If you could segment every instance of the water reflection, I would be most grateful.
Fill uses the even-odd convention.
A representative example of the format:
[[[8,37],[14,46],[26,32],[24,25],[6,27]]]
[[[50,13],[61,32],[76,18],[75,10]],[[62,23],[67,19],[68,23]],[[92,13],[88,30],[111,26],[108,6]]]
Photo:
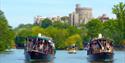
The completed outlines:
[[[67,51],[58,50],[55,57],[56,57],[52,62],[48,62],[38,61],[31,61],[29,62],[25,61],[24,50],[22,49],[16,49],[12,52],[5,52],[0,54],[0,63],[125,63],[125,59],[124,61],[125,57],[125,51],[115,51],[114,54],[115,54],[113,60],[114,61],[91,61],[87,60],[87,58],[86,51],[78,51],[78,53],[77,54],[73,54],[71,55],[67,54]]]
[[[109,59],[97,59],[95,60],[87,57],[87,59],[88,63],[114,63],[114,57]]]
[[[113,63],[113,61],[92,61],[89,63]]]
[[[44,61],[25,61],[25,63],[55,63],[52,61],[50,62],[46,61],[42,62]]]

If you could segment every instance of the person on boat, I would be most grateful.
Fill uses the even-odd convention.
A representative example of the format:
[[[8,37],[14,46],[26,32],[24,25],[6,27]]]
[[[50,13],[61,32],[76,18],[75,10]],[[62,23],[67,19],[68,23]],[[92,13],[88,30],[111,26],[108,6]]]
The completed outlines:
[[[90,48],[86,51],[88,51],[87,54],[88,55],[89,54],[93,54],[93,52],[92,43],[87,44],[90,45],[88,47]]]
[[[25,45],[27,50],[29,51],[33,50],[32,49],[33,42],[31,41],[33,41],[32,38],[27,38],[27,44]]]
[[[47,40],[43,40],[45,41],[44,44],[43,49],[43,51],[46,55],[48,52],[48,47]]]
[[[54,51],[53,51],[55,47],[52,41],[50,40],[48,40],[49,46],[49,51],[47,51],[51,54],[54,54]]]
[[[38,47],[39,42],[38,39],[33,39],[33,51],[38,52],[40,51],[38,51],[39,45]]]
[[[32,49],[33,43],[31,40],[29,43],[28,49],[29,47],[29,51],[33,50]]]
[[[43,52],[44,40],[41,40],[39,44],[39,50],[42,54]]]
[[[100,48],[97,42],[97,40],[96,40],[94,41],[93,41],[92,45],[93,51],[93,55],[95,53],[99,53],[100,52]]]
[[[106,43],[107,52],[112,52],[113,50],[113,48],[110,42],[108,43]]]

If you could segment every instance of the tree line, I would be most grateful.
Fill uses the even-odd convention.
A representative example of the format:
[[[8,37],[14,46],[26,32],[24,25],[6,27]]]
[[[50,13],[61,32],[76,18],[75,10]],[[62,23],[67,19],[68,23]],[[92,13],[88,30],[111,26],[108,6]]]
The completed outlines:
[[[75,45],[79,46],[80,50],[82,47],[82,43],[81,32],[82,34],[81,30],[74,26],[70,26],[67,24],[62,23],[58,21],[56,22],[55,22],[51,25],[50,23],[48,27],[47,24],[44,28],[44,26],[34,25],[25,25],[30,27],[26,28],[25,26],[20,28],[15,29],[18,30],[16,37],[17,35],[17,41],[15,42],[19,43],[23,42],[24,44],[25,40],[24,38],[24,41],[18,40],[18,38],[22,37],[37,36],[38,34],[39,33],[40,33],[45,36],[47,36],[53,38],[53,40],[55,44],[57,49],[64,49],[68,46],[72,45],[73,44],[77,44]],[[46,20],[50,20],[48,19],[43,19]],[[43,25],[44,20],[42,23]],[[51,20],[50,21],[51,23]]]

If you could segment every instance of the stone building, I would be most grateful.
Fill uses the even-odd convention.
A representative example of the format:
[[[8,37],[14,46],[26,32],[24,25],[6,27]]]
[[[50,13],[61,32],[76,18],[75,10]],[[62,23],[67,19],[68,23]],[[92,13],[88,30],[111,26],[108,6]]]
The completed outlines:
[[[45,19],[41,16],[37,16],[35,17],[34,18],[34,24],[39,25],[41,24],[41,20]]]
[[[75,12],[69,14],[69,22],[71,25],[78,26],[82,23],[86,23],[85,24],[92,18],[92,8],[85,7],[81,7],[80,4],[76,4]]]
[[[99,19],[103,22],[105,22],[109,20],[109,17],[106,16],[106,14],[102,14],[104,15],[98,17],[98,19]]]
[[[42,20],[47,19],[51,20],[53,22],[58,21],[62,22],[61,17],[60,16],[48,17],[36,16],[34,18],[34,24],[39,25],[43,24],[42,23]]]
[[[61,21],[61,17],[59,16],[55,16],[57,17],[52,17],[52,20],[55,21]]]
[[[79,14],[75,12],[74,12],[70,14],[69,13],[70,22],[69,20],[70,25],[77,26],[78,26],[79,22]]]

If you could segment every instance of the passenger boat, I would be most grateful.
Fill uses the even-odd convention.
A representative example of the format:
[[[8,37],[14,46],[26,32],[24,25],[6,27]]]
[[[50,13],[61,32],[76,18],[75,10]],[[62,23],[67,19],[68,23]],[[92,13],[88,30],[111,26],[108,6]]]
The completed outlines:
[[[55,53],[55,47],[53,42],[52,39],[51,39],[47,37],[29,37],[28,36],[27,41],[25,45],[25,49],[24,52],[26,60],[30,61],[31,59],[31,61],[34,60],[47,61],[52,61],[54,59]]]
[[[113,54],[114,56],[113,51],[113,45],[111,40],[104,38],[98,38],[91,40],[87,47],[87,51],[88,59],[92,61],[94,60],[98,60],[111,61],[113,60]]]
[[[77,46],[76,48],[75,44],[72,45],[67,48],[68,53],[71,54],[76,54],[77,50]]]

